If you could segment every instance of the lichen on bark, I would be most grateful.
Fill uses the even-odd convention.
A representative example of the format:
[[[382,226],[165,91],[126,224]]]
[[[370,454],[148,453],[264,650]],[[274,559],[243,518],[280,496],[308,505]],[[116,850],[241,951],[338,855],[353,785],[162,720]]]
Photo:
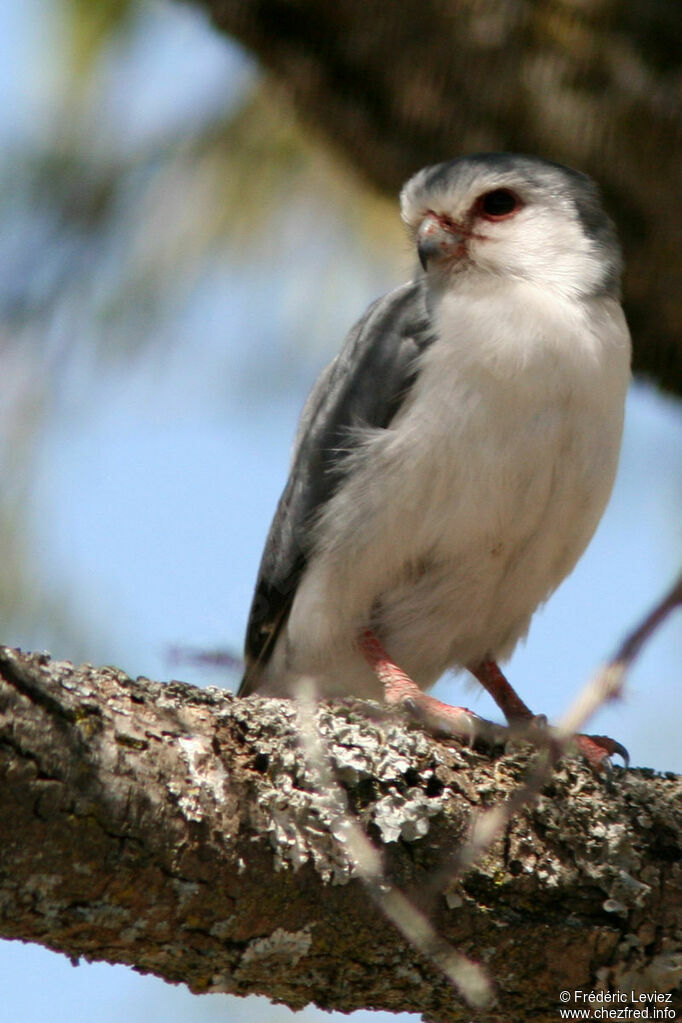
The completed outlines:
[[[430,1019],[464,1021],[472,1017],[442,973],[388,923],[370,897],[349,844],[338,799],[323,787],[301,741],[299,708],[290,701],[233,698],[230,693],[131,678],[115,668],[78,667],[0,648],[0,934],[35,941],[73,957],[129,964],[200,992],[260,993],[299,1009],[309,1002],[343,1011],[365,1007],[421,1012]],[[682,785],[677,777],[616,769],[610,779],[598,779],[580,762],[565,758],[537,798],[513,818],[473,869],[453,882],[446,869],[479,813],[517,791],[535,754],[528,747],[497,756],[431,738],[375,705],[351,701],[318,705],[312,718],[348,816],[363,828],[382,858],[385,882],[403,891],[455,948],[487,967],[495,990],[495,1004],[476,1015],[478,1020],[555,1020],[558,990],[609,985],[678,994],[682,970]]]

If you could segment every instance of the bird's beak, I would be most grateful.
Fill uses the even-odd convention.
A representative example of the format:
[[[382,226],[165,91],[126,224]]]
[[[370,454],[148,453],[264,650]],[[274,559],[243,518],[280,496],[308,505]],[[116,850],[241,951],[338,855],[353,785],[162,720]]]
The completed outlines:
[[[430,262],[438,262],[448,259],[460,257],[465,254],[464,244],[467,238],[467,233],[456,225],[445,222],[434,214],[428,213],[422,221],[418,229],[416,238],[418,255],[422,268],[426,271]]]

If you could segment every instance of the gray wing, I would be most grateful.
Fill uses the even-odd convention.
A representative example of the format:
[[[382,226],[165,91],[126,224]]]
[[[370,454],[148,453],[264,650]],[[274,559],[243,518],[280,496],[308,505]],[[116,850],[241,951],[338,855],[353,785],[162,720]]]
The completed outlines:
[[[311,551],[311,524],[342,481],[345,459],[355,445],[356,427],[387,428],[416,378],[418,356],[433,340],[425,299],[423,279],[399,287],[373,303],[348,336],[340,353],[321,375],[307,400],[299,425],[291,472],[275,513],[264,550],[248,622],[245,646],[246,671],[238,693],[242,696],[257,689],[260,671],[271,655],[276,638],[284,624]]]

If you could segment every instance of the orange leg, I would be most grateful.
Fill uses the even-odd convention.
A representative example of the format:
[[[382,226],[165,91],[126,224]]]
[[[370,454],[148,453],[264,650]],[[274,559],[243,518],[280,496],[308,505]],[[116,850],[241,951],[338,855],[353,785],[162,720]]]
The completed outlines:
[[[492,697],[503,712],[508,721],[528,721],[534,719],[534,715],[516,693],[495,661],[487,660],[469,669],[476,678]]]
[[[527,706],[520,698],[508,681],[495,661],[487,660],[469,669],[489,693],[503,712],[509,723],[534,721],[535,717]],[[582,754],[591,766],[598,771],[607,765],[610,757],[617,754],[623,758],[627,767],[629,763],[629,756],[627,751],[621,744],[606,736],[588,735],[579,734],[575,736],[575,741]]]
[[[508,736],[506,729],[483,719],[467,708],[452,706],[425,694],[413,680],[393,661],[372,630],[365,630],[358,639],[358,647],[382,685],[386,704],[404,706],[431,731],[460,737],[470,742],[481,739],[491,745],[503,743]],[[497,703],[510,725],[518,722],[544,724],[544,719],[536,717],[514,690],[495,661],[488,659],[469,669]],[[588,763],[597,771],[601,771],[614,754],[621,755],[627,767],[629,760],[627,750],[620,744],[606,736],[575,735],[575,742]]]
[[[480,717],[467,708],[452,706],[425,694],[413,680],[392,661],[385,649],[371,630],[366,630],[358,640],[359,648],[383,687],[385,702],[390,705],[401,705],[407,708],[433,732],[458,736],[472,742],[477,738],[492,744],[503,742],[504,729]]]

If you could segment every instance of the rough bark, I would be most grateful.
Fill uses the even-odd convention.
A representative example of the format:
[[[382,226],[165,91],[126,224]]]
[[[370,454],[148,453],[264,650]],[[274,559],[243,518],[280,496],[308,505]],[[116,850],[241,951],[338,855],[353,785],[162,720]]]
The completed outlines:
[[[375,185],[393,195],[417,168],[468,151],[503,149],[534,152],[584,169],[600,181],[624,242],[627,264],[626,305],[635,340],[635,368],[682,395],[682,225],[679,178],[682,149],[682,79],[678,50],[682,31],[682,5],[668,0],[541,0],[395,0],[339,0],[326,4],[313,0],[197,0],[211,14],[216,25],[244,43],[272,73],[299,112]]]
[[[301,750],[296,706],[288,700],[237,699],[224,692],[130,678],[115,668],[94,669],[0,648],[0,934],[33,941],[76,958],[123,963],[202,992],[261,993],[297,1009],[309,1002],[342,1012],[364,1007],[423,1012],[427,1019],[465,1021],[472,1017],[436,967],[411,948],[373,905],[345,843],[337,803],[318,785],[314,768]],[[682,785],[679,778],[637,769],[600,781],[577,761],[565,760],[534,804],[513,818],[492,848],[462,880],[444,887],[433,880],[463,839],[476,811],[503,799],[521,783],[531,754],[526,748],[497,758],[429,737],[394,718],[367,714],[372,705],[357,701],[321,706],[315,714],[331,766],[353,814],[382,851],[387,879],[401,888],[459,950],[488,966],[496,994],[495,1006],[476,1015],[478,1021],[556,1020],[559,991],[609,986],[630,992],[674,992],[671,1005],[682,1008],[678,985],[682,976]]]

